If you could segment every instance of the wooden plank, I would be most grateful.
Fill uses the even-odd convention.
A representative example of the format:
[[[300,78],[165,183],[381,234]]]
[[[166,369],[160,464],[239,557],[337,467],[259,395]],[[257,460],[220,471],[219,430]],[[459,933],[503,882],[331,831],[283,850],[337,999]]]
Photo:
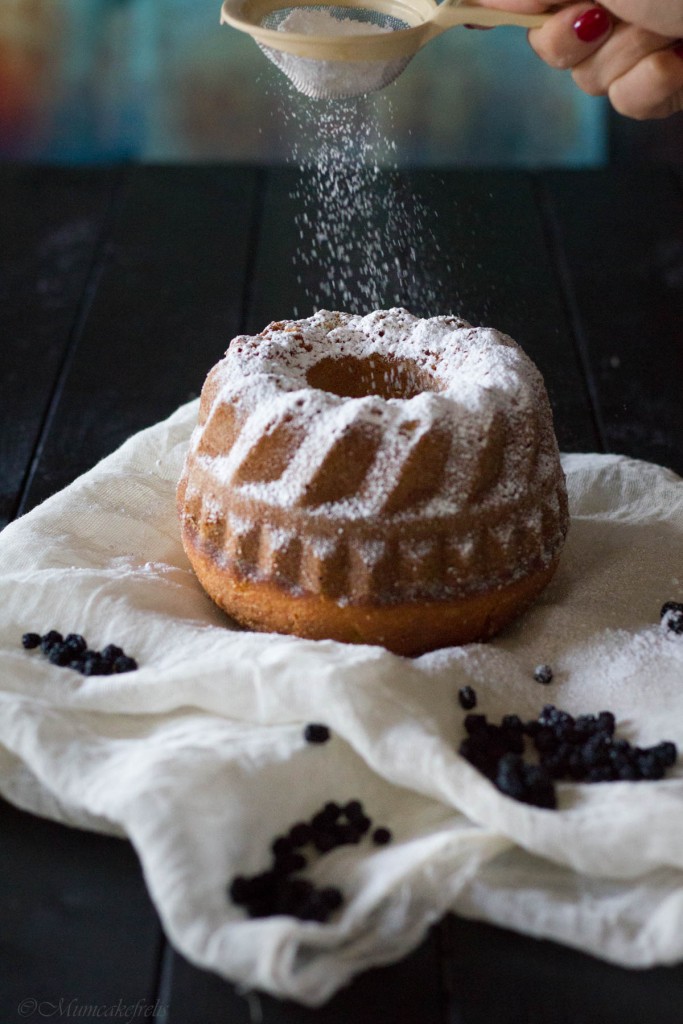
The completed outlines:
[[[592,381],[599,419],[608,450],[660,463],[683,473],[683,403],[680,398],[683,375],[683,205],[679,181],[665,168],[644,167],[615,171],[554,172],[543,175],[542,184],[548,196],[558,249],[563,255],[562,274],[585,364]]]
[[[642,970],[627,970],[561,945],[524,936],[492,925],[450,916],[446,923],[448,937],[447,980],[451,1010],[448,1020],[457,1024],[547,1024],[643,1024],[650,1021],[660,1024],[680,1024],[683,1001],[683,965]]]
[[[445,304],[473,323],[490,325],[512,336],[535,362],[544,378],[553,408],[558,439],[562,450],[586,451],[599,449],[600,441],[594,427],[588,388],[576,352],[574,339],[555,268],[553,253],[548,248],[544,221],[538,205],[532,176],[523,172],[497,171],[463,171],[440,175],[430,174],[417,179],[426,198],[437,212],[444,245],[451,256],[453,272]]]
[[[254,214],[256,173],[246,169],[141,167],[129,171],[121,208],[107,245],[107,259],[61,386],[55,393],[36,465],[20,509],[24,511],[65,485],[136,431],[167,416],[182,403],[197,395],[205,376],[239,328],[249,256],[250,225]]]
[[[306,280],[297,281],[297,266],[290,261],[297,241],[290,172],[272,172],[253,275],[248,271],[252,254],[249,238],[257,217],[256,174],[247,170],[143,168],[130,172],[120,216],[111,237],[95,291],[52,406],[25,508],[68,481],[135,430],[162,417],[199,389],[203,376],[238,329],[260,330],[269,319],[290,315],[298,303],[305,312]],[[414,178],[434,206],[456,271],[444,284],[443,304],[476,322],[487,322],[513,333],[542,368],[553,398],[561,444],[571,448],[598,447],[583,370],[575,355],[572,315],[559,287],[555,260],[565,249],[564,237],[553,235],[548,249],[543,218],[555,208],[556,196],[548,192],[539,205],[530,176],[456,172],[442,176],[444,184],[429,176]],[[362,977],[321,1011],[307,1011],[290,1004],[259,998],[258,1009],[266,1022],[356,1019],[441,1021],[438,948],[433,937],[411,959]],[[40,834],[40,843],[55,859],[54,879],[42,864],[29,861],[26,876],[18,874],[20,853],[12,854],[9,897],[19,883],[30,894],[23,909],[32,927],[42,930],[33,966],[27,937],[12,963],[18,978],[24,969],[39,980],[48,1000],[54,978],[81,978],[79,971],[62,964],[62,921],[44,913],[40,887],[31,889],[31,880],[43,870],[54,888],[44,899],[49,908],[60,886],[71,892],[79,872],[78,853],[100,838],[74,832],[74,854],[67,864],[54,854],[56,839]],[[169,995],[169,1012],[175,1021],[251,1020],[249,1006],[220,980],[195,970],[168,951],[164,985],[153,995]],[[133,924],[117,916],[118,907],[102,906],[100,929],[111,929],[110,944],[121,947]],[[116,980],[117,960],[101,955],[103,972],[112,971],[85,989],[99,1005]],[[452,987],[451,1020],[476,1012],[474,996]],[[471,988],[482,975],[476,958],[458,958],[456,970],[469,969]],[[74,949],[78,952],[98,927],[85,914]],[[115,887],[122,870],[104,860],[101,885]],[[512,972],[518,962],[514,951],[527,940],[512,936],[513,948],[504,954]],[[679,991],[668,988],[663,1008],[680,1005]],[[548,979],[566,951],[548,957]],[[137,873],[135,882],[123,882],[120,892],[136,891],[141,879]],[[22,816],[27,831],[47,824]],[[584,363],[590,386],[595,361],[589,357]],[[248,320],[242,318],[244,299],[248,299]],[[83,978],[92,964],[85,954]]]
[[[273,320],[310,315],[313,310],[307,294],[307,287],[315,287],[315,268],[302,267],[296,256],[300,242],[296,219],[302,208],[301,201],[293,196],[301,179],[296,170],[269,169],[264,187],[264,201],[256,252],[253,278],[245,312],[245,331],[257,333]]]
[[[609,168],[633,167],[635,165],[668,165],[681,167],[683,159],[683,120],[679,117],[671,117],[659,120],[637,121],[618,114],[609,106],[607,127],[609,150]]]
[[[96,270],[101,244],[116,193],[118,173],[110,169],[78,169],[8,166],[0,166],[0,466],[0,529],[15,515],[23,482],[34,451],[56,382],[83,306],[88,284]]]
[[[441,173],[421,172],[378,178],[376,189],[399,188],[408,210],[411,202],[427,211],[425,230],[434,233],[443,255],[423,254],[432,260],[431,274],[441,279],[441,288],[430,310],[419,309],[419,287],[412,308],[421,315],[453,311],[474,323],[491,325],[512,335],[536,362],[546,381],[556,417],[556,427],[560,444],[566,450],[597,450],[600,446],[591,412],[588,388],[576,353],[573,336],[531,176],[523,173],[454,171]],[[247,317],[247,330],[260,331],[270,320],[311,313],[310,295],[316,292],[316,277],[327,269],[292,257],[300,244],[298,220],[302,209],[301,195],[311,193],[303,178],[291,170],[270,172],[254,280]],[[410,266],[410,256],[404,252],[405,266],[420,281],[421,265]],[[392,286],[385,290],[384,302],[392,304]]]
[[[69,828],[29,815],[0,800],[0,964],[0,1021],[39,1021],[49,1016],[91,1021],[105,1017],[104,1007],[133,1006],[141,999],[146,1006],[154,1005],[162,935],[158,919],[147,894],[137,858],[129,844],[113,838]],[[99,1015],[85,1012],[88,1005],[103,1008]]]
[[[33,475],[19,510],[24,511],[70,481],[138,429],[158,420],[198,392],[205,375],[239,327],[247,271],[256,174],[246,170],[139,168],[128,172],[123,203],[106,245],[105,256],[46,417]],[[21,999],[32,998],[51,1004],[76,998],[79,1005],[154,1004],[162,937],[133,850],[128,844],[62,828],[5,807],[1,822],[5,860],[0,887],[0,905],[15,908],[2,919],[4,960],[13,970],[13,984],[3,987],[4,1020],[14,1020]],[[35,369],[33,330],[28,327],[22,365],[27,372]],[[22,405],[17,421],[26,416]]]
[[[234,987],[214,974],[197,970],[175,953],[167,984],[160,993],[159,1000],[168,1007],[167,1024],[187,1024],[191,1021],[200,1021],[204,1024],[255,1024],[347,1024],[366,1021],[375,1024],[439,1024],[445,1019],[438,959],[438,935],[434,929],[418,949],[399,963],[369,970],[357,978],[320,1008],[313,1009],[258,993],[238,994]]]

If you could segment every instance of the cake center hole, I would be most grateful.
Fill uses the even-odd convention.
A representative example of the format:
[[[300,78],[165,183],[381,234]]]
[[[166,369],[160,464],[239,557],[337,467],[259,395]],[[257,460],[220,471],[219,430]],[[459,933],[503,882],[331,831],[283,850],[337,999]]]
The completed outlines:
[[[331,393],[343,398],[356,398],[376,396],[386,399],[409,399],[423,392],[441,390],[438,380],[411,360],[391,360],[381,355],[374,355],[363,359],[350,356],[338,358],[326,357],[310,368],[305,376],[310,387]]]

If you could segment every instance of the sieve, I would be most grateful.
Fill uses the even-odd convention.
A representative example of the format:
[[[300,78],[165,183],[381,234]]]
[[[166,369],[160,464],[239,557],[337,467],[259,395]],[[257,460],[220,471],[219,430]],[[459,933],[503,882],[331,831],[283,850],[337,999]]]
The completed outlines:
[[[339,0],[329,4],[315,0],[301,0],[295,5],[283,6],[283,0],[223,0],[221,22],[251,35],[266,55],[290,80],[300,92],[315,99],[336,99],[358,96],[384,88],[400,75],[414,55],[427,43],[448,29],[468,24],[486,27],[513,25],[529,28],[540,27],[549,15],[520,14],[448,0]]]

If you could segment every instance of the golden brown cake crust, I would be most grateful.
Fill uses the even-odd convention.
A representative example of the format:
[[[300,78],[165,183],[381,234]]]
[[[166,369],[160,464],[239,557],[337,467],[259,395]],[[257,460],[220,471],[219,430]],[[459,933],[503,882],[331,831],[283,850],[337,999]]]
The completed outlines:
[[[555,570],[568,526],[567,494],[547,395],[539,371],[512,339],[490,328],[475,328],[452,315],[422,320],[399,308],[360,316],[322,311],[304,320],[275,322],[257,336],[239,336],[208,376],[177,494],[184,547],[205,590],[237,621],[254,629],[383,645],[396,652],[412,653],[489,638],[521,612],[547,583]]]
[[[297,595],[283,590],[275,583],[244,578],[232,569],[218,563],[216,555],[204,551],[187,529],[183,533],[184,547],[201,584],[217,605],[243,625],[254,630],[290,634],[309,639],[327,639],[356,644],[379,644],[396,654],[413,657],[438,648],[488,640],[520,615],[535,599],[546,586],[556,570],[558,559],[549,565],[507,585],[493,590],[450,601],[411,602],[394,605],[342,605],[322,595]]]

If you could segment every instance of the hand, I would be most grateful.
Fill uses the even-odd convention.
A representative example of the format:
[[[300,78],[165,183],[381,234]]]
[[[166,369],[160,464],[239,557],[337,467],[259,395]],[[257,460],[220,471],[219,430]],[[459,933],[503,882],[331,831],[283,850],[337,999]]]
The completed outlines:
[[[589,95],[606,95],[617,112],[636,119],[662,118],[683,111],[683,0],[605,0],[600,6],[582,0],[552,8],[553,12],[544,27],[529,31],[529,42],[537,54],[552,67],[571,70],[575,83]],[[479,0],[485,6],[535,13],[547,6],[532,0]]]

